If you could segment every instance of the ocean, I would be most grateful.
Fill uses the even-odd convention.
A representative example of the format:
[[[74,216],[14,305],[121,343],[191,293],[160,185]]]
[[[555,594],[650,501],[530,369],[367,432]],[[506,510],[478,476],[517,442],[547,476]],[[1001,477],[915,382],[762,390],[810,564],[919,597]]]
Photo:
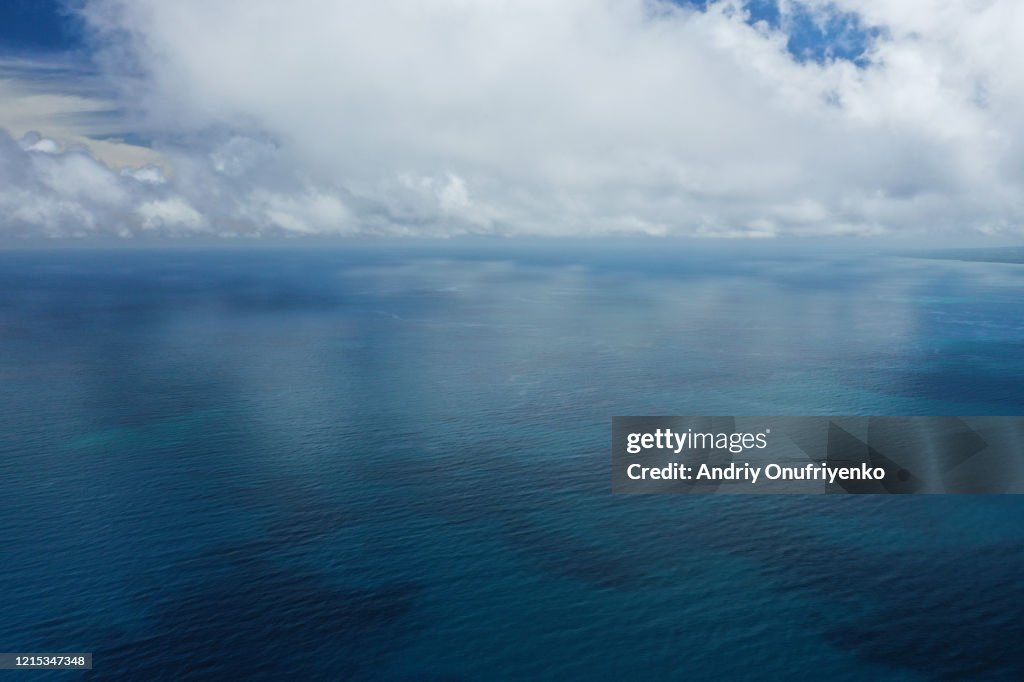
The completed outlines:
[[[1024,260],[1015,252],[886,253],[861,249],[648,242],[634,246],[455,242],[264,247],[24,248],[0,251],[0,590],[0,651],[94,653],[93,671],[17,673],[27,679],[182,679],[483,680],[760,679],[903,680],[1024,678],[1024,498],[1009,496],[632,496],[611,494],[610,433],[612,415],[1001,415],[1024,411]]]

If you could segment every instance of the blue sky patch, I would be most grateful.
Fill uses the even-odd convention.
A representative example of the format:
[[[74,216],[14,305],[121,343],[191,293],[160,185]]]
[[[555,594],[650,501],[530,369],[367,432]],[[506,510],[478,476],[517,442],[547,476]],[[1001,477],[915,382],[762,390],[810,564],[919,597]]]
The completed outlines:
[[[822,63],[836,59],[849,60],[862,67],[866,64],[866,54],[872,44],[882,33],[882,29],[864,25],[860,17],[855,13],[835,11],[814,13],[806,5],[796,2],[790,4],[790,10],[784,14],[777,0],[747,0],[745,6],[749,14],[748,22],[752,24],[763,22],[776,31],[780,29],[788,34],[787,48],[797,61]],[[677,4],[705,11],[715,0],[674,0]]]
[[[82,47],[83,39],[81,24],[67,7],[67,3],[60,0],[4,0],[0,5],[0,55],[30,52],[64,52]]]

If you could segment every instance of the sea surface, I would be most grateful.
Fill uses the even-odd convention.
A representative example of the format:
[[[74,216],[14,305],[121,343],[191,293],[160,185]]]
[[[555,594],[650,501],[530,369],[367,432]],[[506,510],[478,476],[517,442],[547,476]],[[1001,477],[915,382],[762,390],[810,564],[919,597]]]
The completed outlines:
[[[517,246],[513,243],[252,248],[12,249],[0,254],[0,651],[94,653],[92,672],[9,672],[18,679],[227,679],[436,680],[823,679],[838,680],[1024,679],[1024,498],[1011,496],[623,496],[610,493],[610,418],[614,415],[990,415],[1024,413],[1024,267],[1019,256],[942,253],[940,258],[833,249],[665,244]]]

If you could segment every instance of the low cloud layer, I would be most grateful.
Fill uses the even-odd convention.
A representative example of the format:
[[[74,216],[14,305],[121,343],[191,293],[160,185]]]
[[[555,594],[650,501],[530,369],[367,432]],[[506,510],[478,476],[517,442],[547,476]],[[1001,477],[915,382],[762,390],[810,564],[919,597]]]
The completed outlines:
[[[345,205],[335,194],[297,180],[294,175],[273,167],[277,162],[275,148],[246,138],[231,138],[206,153],[166,151],[160,165],[114,168],[99,160],[86,145],[64,143],[31,132],[16,140],[0,131],[0,215],[4,216],[2,234],[10,237],[167,236],[171,237],[312,234],[353,234],[359,230]]]
[[[1024,59],[1024,6],[1014,0],[950,3],[933,0],[780,0],[775,21],[759,21],[744,1],[723,0],[698,9],[657,0],[375,1],[90,0],[83,8],[105,76],[136,127],[156,143],[160,164],[118,169],[58,140],[0,138],[0,230],[14,234],[393,234],[445,236],[470,233],[565,235],[632,233],[725,236],[826,235],[1018,235],[1024,232],[1024,73],[1013,67]],[[850,28],[811,58],[794,49],[797,16],[826,28],[841,18]]]

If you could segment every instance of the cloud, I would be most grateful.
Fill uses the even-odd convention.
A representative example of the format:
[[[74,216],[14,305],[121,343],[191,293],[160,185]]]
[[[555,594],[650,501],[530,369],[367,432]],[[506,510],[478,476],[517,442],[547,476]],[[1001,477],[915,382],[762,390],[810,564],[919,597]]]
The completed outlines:
[[[164,199],[156,199],[142,203],[137,207],[136,212],[142,220],[141,227],[149,231],[164,228],[184,228],[190,230],[201,229],[204,225],[204,218],[194,208],[178,196]]]
[[[0,224],[0,237],[68,237],[157,235],[175,237],[201,235],[210,236],[316,234],[352,232],[351,216],[341,199],[324,190],[282,174],[267,173],[267,168],[244,165],[231,150],[259,144],[233,137],[203,155],[194,151],[178,156],[171,152],[165,160],[176,172],[169,177],[160,166],[114,168],[98,159],[86,145],[68,145],[31,131],[17,141],[0,130],[0,214],[6,216]]]
[[[113,220],[124,230],[205,231],[217,234],[595,234],[626,233],[749,236],[844,234],[1021,234],[1024,215],[1024,74],[1009,67],[1023,58],[1024,9],[1015,0],[951,3],[934,0],[779,0],[776,20],[759,20],[741,0],[710,2],[704,10],[657,0],[516,0],[358,1],[89,0],[82,10],[121,106],[159,144],[164,182],[148,182],[134,170],[124,175],[68,151],[28,165],[51,210],[28,211],[38,223],[50,214],[69,226],[79,209],[92,215],[93,229]],[[793,48],[806,16],[836,45]],[[18,153],[36,159],[43,150],[22,148]]]
[[[160,163],[159,156],[153,150],[137,144],[129,144],[117,137],[127,123],[120,118],[115,96],[97,74],[62,57],[37,58],[33,59],[0,59],[0,126],[15,137],[37,131],[52,141],[59,140],[79,146],[87,145],[98,158],[115,167]]]

